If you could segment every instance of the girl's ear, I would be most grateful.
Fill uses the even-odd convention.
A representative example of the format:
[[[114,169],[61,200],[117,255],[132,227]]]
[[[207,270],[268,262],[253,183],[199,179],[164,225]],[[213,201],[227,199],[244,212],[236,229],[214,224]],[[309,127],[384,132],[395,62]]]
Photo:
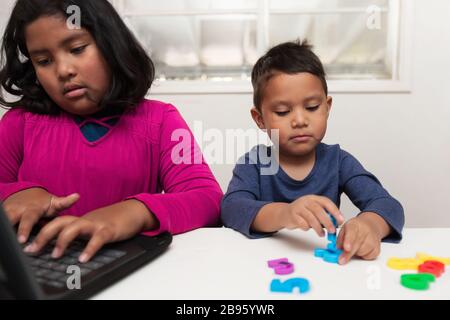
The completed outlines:
[[[260,129],[265,129],[265,126],[263,118],[261,113],[257,108],[253,107],[251,110],[251,115],[253,119],[257,125]]]

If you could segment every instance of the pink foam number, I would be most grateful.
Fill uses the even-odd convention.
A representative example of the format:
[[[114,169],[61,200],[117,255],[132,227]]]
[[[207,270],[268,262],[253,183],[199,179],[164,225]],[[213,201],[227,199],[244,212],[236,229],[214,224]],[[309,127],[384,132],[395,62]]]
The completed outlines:
[[[286,262],[282,262],[276,267],[275,268],[275,273],[280,275],[284,275],[293,273],[294,271],[294,266],[292,263]]]
[[[288,263],[289,262],[287,258],[281,258],[279,259],[269,260],[268,263],[268,267],[273,268],[274,268],[280,264],[282,262]]]
[[[294,266],[293,264],[289,262],[287,258],[280,258],[282,259],[277,259],[268,261],[268,265],[269,267],[274,269],[275,273],[281,275],[285,275],[294,272]]]

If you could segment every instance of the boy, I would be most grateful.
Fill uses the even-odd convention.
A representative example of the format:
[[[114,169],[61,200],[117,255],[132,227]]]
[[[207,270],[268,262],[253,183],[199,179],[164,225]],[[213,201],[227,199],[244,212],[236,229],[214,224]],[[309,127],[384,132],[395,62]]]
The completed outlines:
[[[339,225],[343,224],[344,219],[338,208],[340,204],[340,196],[343,191],[362,212],[343,225],[336,244],[344,251],[339,258],[339,264],[345,264],[355,255],[367,260],[375,259],[379,255],[381,241],[400,242],[404,220],[403,207],[382,186],[376,177],[364,169],[352,155],[340,149],[339,145],[328,145],[321,143],[326,131],[332,100],[328,93],[323,66],[306,42],[287,42],[274,47],[258,60],[252,71],[252,82],[254,90],[254,107],[251,114],[258,127],[270,133],[277,132],[278,141],[273,141],[275,147],[257,146],[236,165],[228,190],[222,201],[222,218],[225,225],[253,238],[264,237],[284,228],[308,231],[311,227],[319,236],[324,237],[323,226],[331,233],[335,233],[335,228],[327,212],[335,217]],[[264,167],[260,158],[251,156],[260,153],[276,154],[279,168],[275,174],[267,175],[261,174]]]

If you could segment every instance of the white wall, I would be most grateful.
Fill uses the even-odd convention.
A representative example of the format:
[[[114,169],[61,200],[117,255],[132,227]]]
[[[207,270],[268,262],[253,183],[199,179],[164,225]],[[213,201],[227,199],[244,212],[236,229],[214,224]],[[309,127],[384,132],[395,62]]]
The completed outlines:
[[[334,104],[329,123],[329,129],[324,142],[332,144],[337,143],[357,157],[369,171],[373,172],[381,181],[391,194],[399,199],[405,208],[407,227],[450,227],[450,208],[447,201],[450,195],[450,96],[447,92],[450,86],[450,1],[444,0],[415,0],[415,6],[413,38],[414,48],[412,63],[413,84],[411,94],[334,94]],[[152,98],[174,103],[191,126],[196,121],[202,121],[205,128],[218,128],[222,130],[233,128],[255,128],[249,114],[252,98],[250,94],[219,94],[215,95],[159,95]],[[231,177],[232,165],[211,165],[224,191]],[[350,216],[355,213],[355,208],[345,200],[342,209],[345,215]]]

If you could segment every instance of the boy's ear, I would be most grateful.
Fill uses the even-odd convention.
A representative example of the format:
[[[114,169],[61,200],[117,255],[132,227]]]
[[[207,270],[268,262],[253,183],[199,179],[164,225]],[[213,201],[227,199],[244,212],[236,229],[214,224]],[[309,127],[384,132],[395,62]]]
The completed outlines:
[[[327,117],[328,117],[332,107],[332,102],[333,100],[331,96],[327,96]]]
[[[251,115],[253,119],[257,125],[260,129],[265,129],[264,121],[261,113],[257,108],[253,107],[251,110]]]

